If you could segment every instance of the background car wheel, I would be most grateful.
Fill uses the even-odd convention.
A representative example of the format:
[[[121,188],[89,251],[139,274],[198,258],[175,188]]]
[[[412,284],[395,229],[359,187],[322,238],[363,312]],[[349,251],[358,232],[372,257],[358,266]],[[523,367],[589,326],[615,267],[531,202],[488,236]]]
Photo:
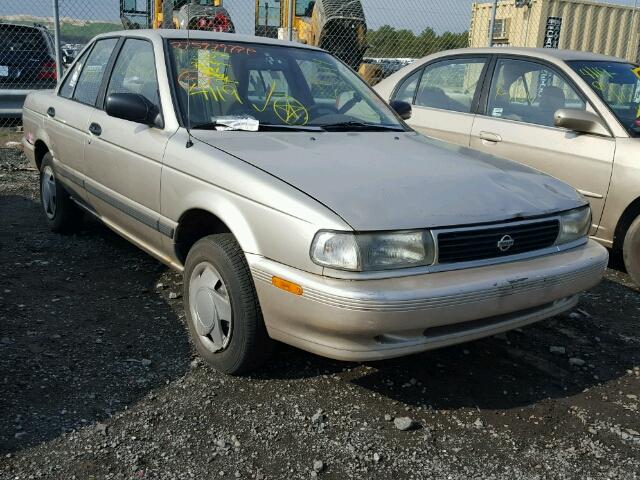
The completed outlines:
[[[266,361],[271,352],[272,342],[267,334],[254,285],[244,254],[232,234],[218,234],[206,237],[198,241],[191,249],[187,257],[184,274],[184,295],[185,309],[189,330],[198,352],[206,362],[221,372],[229,374],[241,374],[259,367]]]
[[[53,167],[53,158],[49,152],[44,157],[42,163],[40,177],[40,185],[41,203],[51,231],[58,233],[67,233],[75,231],[82,221],[82,212],[73,201],[65,189],[57,180]]]
[[[626,269],[636,285],[640,285],[640,218],[638,216],[628,229],[624,239],[623,248],[623,256]]]

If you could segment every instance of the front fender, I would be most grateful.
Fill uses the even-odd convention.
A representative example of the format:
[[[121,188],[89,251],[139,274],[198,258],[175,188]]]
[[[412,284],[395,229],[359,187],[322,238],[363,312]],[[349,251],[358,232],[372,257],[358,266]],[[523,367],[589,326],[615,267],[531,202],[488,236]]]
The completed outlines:
[[[351,230],[350,226],[326,207],[302,192],[250,164],[195,139],[192,147],[185,148],[187,137],[185,131],[180,130],[170,141],[165,152],[161,184],[161,211],[163,219],[167,226],[175,230],[186,211],[197,209],[211,213],[224,223],[235,236],[244,252],[261,256],[309,272],[321,274],[323,269],[310,260],[309,249],[314,236],[319,229]],[[175,255],[173,240],[167,236],[167,251]]]

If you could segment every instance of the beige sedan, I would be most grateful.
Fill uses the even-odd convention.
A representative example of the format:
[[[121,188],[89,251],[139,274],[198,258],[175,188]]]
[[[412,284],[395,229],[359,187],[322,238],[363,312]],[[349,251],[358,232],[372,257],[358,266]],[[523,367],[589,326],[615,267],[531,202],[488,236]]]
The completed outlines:
[[[396,113],[345,65],[326,52],[311,47],[246,36],[178,30],[135,31],[106,33],[92,41],[67,73],[57,91],[30,94],[24,107],[25,153],[41,173],[41,196],[44,217],[54,232],[76,229],[84,212],[94,216],[133,243],[184,274],[184,310],[194,344],[202,357],[222,372],[239,373],[263,365],[274,339],[329,357],[346,360],[372,360],[404,355],[475,339],[522,326],[556,315],[575,306],[581,292],[599,283],[609,257],[605,249],[587,237],[592,214],[587,203],[570,185],[522,165],[427,138],[411,130],[400,118],[410,115],[409,104],[395,104]]]
[[[637,65],[616,58],[582,52],[548,49],[486,48],[444,51],[420,60],[389,77],[374,88],[387,100],[404,100],[413,104],[413,117],[407,122],[423,134],[516,161],[554,176],[571,184],[591,202],[593,218],[590,234],[604,246],[622,251],[627,271],[640,286],[640,112],[640,71]]]

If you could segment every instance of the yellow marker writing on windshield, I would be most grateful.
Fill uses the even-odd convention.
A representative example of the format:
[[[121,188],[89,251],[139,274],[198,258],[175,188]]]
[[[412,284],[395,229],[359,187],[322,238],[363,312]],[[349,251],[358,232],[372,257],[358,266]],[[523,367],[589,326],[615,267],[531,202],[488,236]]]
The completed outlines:
[[[273,82],[266,97],[263,107],[258,107],[254,104],[252,104],[253,108],[257,111],[260,112],[264,112],[268,106],[273,95],[276,89],[276,85],[275,82]]]

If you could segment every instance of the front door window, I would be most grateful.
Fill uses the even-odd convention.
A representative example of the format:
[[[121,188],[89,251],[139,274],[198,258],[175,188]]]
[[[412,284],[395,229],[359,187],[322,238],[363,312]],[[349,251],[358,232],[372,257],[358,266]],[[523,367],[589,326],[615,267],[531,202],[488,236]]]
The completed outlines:
[[[569,83],[554,69],[546,65],[535,62],[511,59],[501,59],[497,63],[489,95],[487,112],[489,116],[545,126],[554,126],[554,114],[559,109],[568,108],[585,110],[586,104]]]
[[[486,59],[482,58],[472,58],[470,59],[450,59],[435,63],[426,67],[422,76],[415,100],[415,105],[420,106],[441,109],[465,113],[471,113],[473,100],[479,85]]]

